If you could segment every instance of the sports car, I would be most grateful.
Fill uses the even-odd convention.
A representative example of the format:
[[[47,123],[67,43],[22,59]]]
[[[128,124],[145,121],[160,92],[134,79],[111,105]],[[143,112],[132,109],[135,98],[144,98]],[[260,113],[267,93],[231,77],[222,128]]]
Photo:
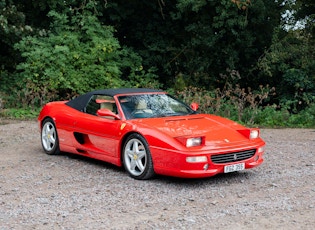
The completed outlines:
[[[56,101],[47,103],[42,109],[38,118],[41,135],[41,143],[44,151],[48,154],[58,154],[62,152],[77,154],[107,162],[119,166],[123,166],[131,177],[137,179],[150,179],[156,174],[178,177],[191,178],[209,177],[221,173],[226,173],[248,169],[258,166],[263,163],[263,158],[265,143],[260,136],[260,130],[255,128],[247,128],[237,123],[219,116],[197,113],[198,106],[195,102],[189,106],[165,92],[160,90],[139,88],[123,88],[98,90],[81,95],[69,101]]]

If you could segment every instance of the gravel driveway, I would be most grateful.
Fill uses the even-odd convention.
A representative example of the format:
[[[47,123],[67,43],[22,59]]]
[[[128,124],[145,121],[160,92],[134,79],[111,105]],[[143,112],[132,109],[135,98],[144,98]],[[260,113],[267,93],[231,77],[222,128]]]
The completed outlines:
[[[152,180],[138,181],[128,177],[124,170],[106,163],[68,154],[53,156],[46,155],[41,148],[37,121],[14,121],[0,120],[0,229],[141,229],[314,229],[315,223],[315,129],[262,129],[262,135],[267,144],[264,163],[260,167],[242,172],[221,175],[205,179],[182,179],[159,176]]]

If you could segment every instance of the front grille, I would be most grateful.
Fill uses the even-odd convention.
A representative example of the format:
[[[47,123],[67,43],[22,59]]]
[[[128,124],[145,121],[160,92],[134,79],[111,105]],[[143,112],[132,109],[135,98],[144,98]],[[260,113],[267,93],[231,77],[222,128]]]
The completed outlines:
[[[250,150],[243,151],[230,153],[225,154],[221,154],[213,155],[211,157],[212,162],[215,163],[227,163],[240,161],[245,160],[250,158],[255,155],[256,149],[252,149]]]

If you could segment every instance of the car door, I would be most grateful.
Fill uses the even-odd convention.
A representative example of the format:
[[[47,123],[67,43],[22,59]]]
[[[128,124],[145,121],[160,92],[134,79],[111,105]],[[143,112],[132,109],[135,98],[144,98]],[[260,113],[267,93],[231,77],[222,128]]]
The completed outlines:
[[[96,115],[97,110],[101,108],[101,103],[99,103],[103,101],[97,98],[101,97],[96,95],[90,101],[87,106],[86,112],[76,120],[75,125],[76,132],[75,134],[77,141],[77,146],[80,150],[95,154],[104,154],[109,156],[118,157],[118,146],[120,138],[121,133],[120,132],[121,120],[115,119],[112,117],[101,117]]]

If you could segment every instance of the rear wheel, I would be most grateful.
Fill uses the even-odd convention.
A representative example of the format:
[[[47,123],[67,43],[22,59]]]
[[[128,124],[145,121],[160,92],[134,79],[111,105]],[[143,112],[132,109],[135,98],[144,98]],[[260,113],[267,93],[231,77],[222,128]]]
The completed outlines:
[[[122,154],[123,162],[124,167],[131,177],[138,179],[148,179],[154,176],[153,164],[150,151],[147,143],[145,139],[141,135],[137,134],[131,134],[127,139],[124,145]]]
[[[58,136],[57,134],[57,130],[54,122],[51,118],[47,118],[43,121],[41,131],[41,140],[42,146],[44,150],[47,154],[52,155],[58,154],[60,153]]]

